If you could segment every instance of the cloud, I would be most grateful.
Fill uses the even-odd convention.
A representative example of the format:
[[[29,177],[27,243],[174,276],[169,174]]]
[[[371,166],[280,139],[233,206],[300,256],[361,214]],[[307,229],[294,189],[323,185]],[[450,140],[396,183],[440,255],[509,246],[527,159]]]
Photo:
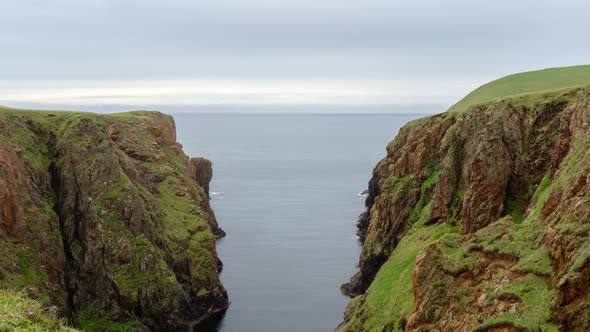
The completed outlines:
[[[4,46],[0,56],[0,81],[6,86],[19,81],[36,82],[123,82],[197,80],[220,80],[227,82],[292,81],[294,85],[304,81],[314,81],[329,84],[342,81],[360,91],[365,91],[366,82],[420,80],[424,82],[419,99],[436,99],[439,91],[449,91],[445,98],[458,98],[474,87],[474,83],[496,78],[513,72],[584,63],[590,56],[590,47],[585,41],[590,24],[586,17],[590,4],[580,0],[551,1],[383,0],[297,0],[227,0],[205,1],[171,0],[23,0],[3,3],[0,13],[0,43]],[[466,88],[459,92],[445,87],[447,81],[461,81]],[[220,92],[209,97],[235,100],[234,96]],[[293,93],[302,102],[309,100],[309,94]],[[262,99],[278,96],[268,91]],[[236,99],[249,100],[250,96],[244,95]],[[123,101],[126,94],[116,97]]]
[[[429,106],[434,105],[450,105],[452,101],[449,96],[456,95],[469,87],[472,83],[446,81],[444,85],[436,81],[415,81],[377,80],[360,82],[313,80],[254,81],[245,79],[241,80],[208,80],[160,80],[84,82],[79,81],[55,83],[49,82],[22,82],[18,84],[0,84],[3,94],[0,98],[0,103],[7,105],[32,104],[93,106],[102,104],[111,105],[127,105],[136,108],[170,107],[202,105],[219,107],[240,105],[249,106],[272,106],[291,107],[299,105],[354,107],[358,109],[392,106],[399,107],[415,105]],[[425,89],[429,90],[429,95],[426,99],[423,93]]]

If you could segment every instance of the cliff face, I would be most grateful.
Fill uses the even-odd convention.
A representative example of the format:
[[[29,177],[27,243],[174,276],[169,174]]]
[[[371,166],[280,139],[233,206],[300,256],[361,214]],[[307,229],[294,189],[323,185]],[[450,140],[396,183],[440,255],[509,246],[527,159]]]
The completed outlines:
[[[359,232],[365,239],[359,263],[360,271],[341,290],[354,297],[345,311],[345,321],[339,329],[350,331],[384,331],[465,330],[488,331],[553,330],[584,331],[589,320],[590,252],[588,248],[589,227],[590,171],[590,88],[570,88],[552,92],[529,94],[477,105],[464,112],[450,112],[414,121],[405,126],[387,149],[387,156],[375,168],[369,185],[368,210],[359,219]]]
[[[158,113],[142,112],[108,115],[77,113],[9,111],[0,112],[0,246],[2,263],[0,267],[0,287],[16,289],[27,287],[30,296],[55,304],[79,326],[88,330],[118,330],[133,329],[174,330],[185,329],[228,307],[228,297],[218,278],[221,265],[215,250],[215,239],[224,233],[217,225],[204,188],[209,180],[182,151],[176,140],[173,118]]]

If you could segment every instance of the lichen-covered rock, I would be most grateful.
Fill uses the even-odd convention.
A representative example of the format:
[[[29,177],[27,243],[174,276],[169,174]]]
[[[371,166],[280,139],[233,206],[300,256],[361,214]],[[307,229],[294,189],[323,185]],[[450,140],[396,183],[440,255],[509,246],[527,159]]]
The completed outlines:
[[[29,231],[54,225],[55,253],[40,264],[54,280],[45,282],[61,291],[61,297],[51,297],[54,303],[59,304],[78,326],[86,330],[171,330],[186,329],[207,318],[226,309],[229,301],[218,277],[221,265],[215,251],[215,238],[224,234],[217,225],[202,184],[195,180],[194,166],[176,142],[174,122],[171,117],[152,112],[138,112],[109,115],[7,111],[0,115],[0,120],[17,128],[18,140],[12,135],[1,136],[14,151],[2,158],[12,162],[10,168],[4,168],[0,181],[22,181],[21,185],[14,184],[14,190],[3,194],[7,213],[2,242],[7,246],[28,232],[19,225],[20,220],[27,220],[18,206],[23,207],[28,215],[38,200],[46,219],[31,219]],[[15,270],[2,280],[23,279],[22,284],[28,284],[20,261],[21,271]],[[31,197],[27,208],[26,201],[12,207],[13,195]],[[34,257],[45,255],[41,245],[31,248]],[[52,289],[46,285],[38,284],[37,289]],[[23,151],[15,158],[17,148]]]

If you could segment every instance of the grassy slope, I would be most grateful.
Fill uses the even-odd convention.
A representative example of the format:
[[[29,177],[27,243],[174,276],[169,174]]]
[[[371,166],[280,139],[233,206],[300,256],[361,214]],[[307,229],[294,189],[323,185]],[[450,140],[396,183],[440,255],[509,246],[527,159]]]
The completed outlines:
[[[425,227],[422,221],[415,224],[393,252],[389,259],[380,270],[367,292],[368,296],[363,306],[363,313],[367,320],[361,321],[354,317],[347,325],[344,331],[402,331],[402,320],[407,319],[411,313],[414,305],[414,300],[412,288],[412,274],[417,255],[428,245],[438,240],[446,234],[453,234],[458,233],[459,229],[447,224]]]
[[[55,313],[49,308],[44,307],[40,302],[29,299],[21,293],[3,290],[0,289],[0,331],[29,331],[33,332],[40,331],[60,331],[64,332],[69,331],[73,332],[78,330],[67,327],[62,320],[58,319]]]
[[[502,98],[535,92],[548,91],[587,85],[590,85],[590,65],[553,68],[510,75],[490,82],[485,84],[473,91],[449,109],[449,112],[459,112],[467,110],[468,106],[493,101]]]

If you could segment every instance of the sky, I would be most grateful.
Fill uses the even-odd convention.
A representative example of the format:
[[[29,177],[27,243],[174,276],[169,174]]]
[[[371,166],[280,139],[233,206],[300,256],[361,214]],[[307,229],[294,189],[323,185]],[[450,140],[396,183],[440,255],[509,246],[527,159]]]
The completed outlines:
[[[588,41],[590,1],[446,0],[177,0],[0,0],[0,105],[15,107],[71,109],[98,111],[137,109],[159,109],[167,111],[224,112],[436,112],[443,111],[470,91],[486,82],[512,73],[545,68],[590,63],[590,45]]]

